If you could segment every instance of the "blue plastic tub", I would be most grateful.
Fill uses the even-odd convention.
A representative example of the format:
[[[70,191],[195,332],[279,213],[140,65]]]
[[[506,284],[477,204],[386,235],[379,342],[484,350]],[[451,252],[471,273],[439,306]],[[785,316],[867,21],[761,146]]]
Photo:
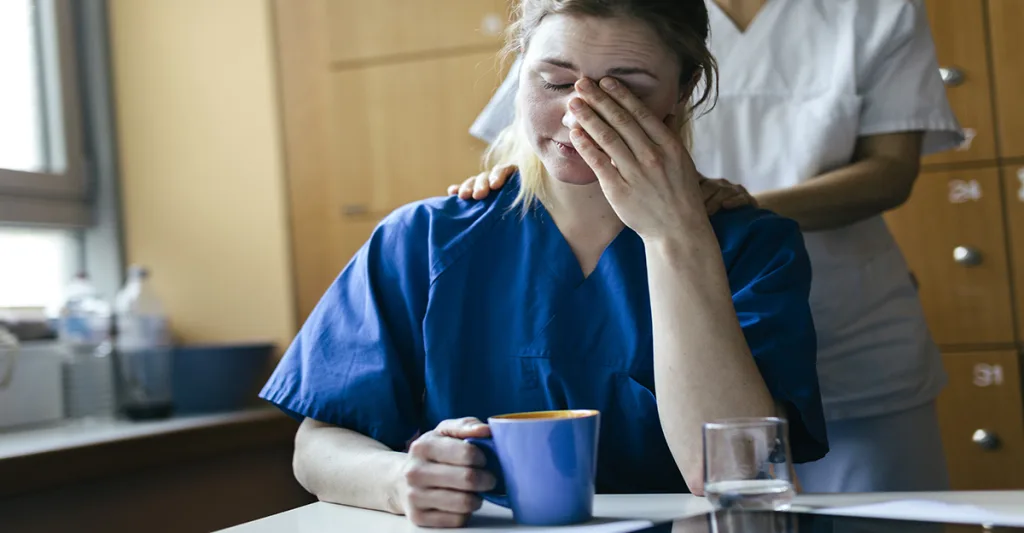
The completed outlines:
[[[261,377],[267,368],[275,348],[270,342],[257,344],[189,346],[175,347],[173,363],[173,398],[175,414],[193,414],[229,411],[243,409],[249,405],[258,386],[256,380]]]

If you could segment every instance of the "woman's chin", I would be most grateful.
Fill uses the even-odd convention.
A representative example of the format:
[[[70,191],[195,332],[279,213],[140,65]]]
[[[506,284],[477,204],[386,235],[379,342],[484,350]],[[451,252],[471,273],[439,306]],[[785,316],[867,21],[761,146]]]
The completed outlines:
[[[581,160],[579,164],[562,162],[551,165],[546,165],[549,177],[559,182],[571,185],[590,185],[598,180],[592,169]]]

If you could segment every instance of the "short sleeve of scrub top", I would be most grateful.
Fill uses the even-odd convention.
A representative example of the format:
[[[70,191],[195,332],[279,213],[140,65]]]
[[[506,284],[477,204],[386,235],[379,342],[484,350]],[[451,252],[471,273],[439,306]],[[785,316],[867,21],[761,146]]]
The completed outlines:
[[[747,218],[748,229],[743,240],[731,241],[720,238],[733,296],[733,304],[754,359],[772,397],[784,407],[789,424],[792,453],[795,462],[800,463],[819,459],[824,456],[828,448],[817,378],[811,374],[815,372],[816,336],[811,312],[807,302],[810,290],[811,266],[796,222],[754,210],[744,209],[726,214],[727,218]]]
[[[429,280],[425,238],[421,244],[411,239],[404,218],[396,213],[385,219],[325,293],[306,321],[260,395],[299,421],[306,417],[356,431],[397,450],[404,450],[419,428],[419,400],[412,391],[421,389],[422,339],[420,323],[426,304]]]
[[[964,135],[950,107],[939,71],[934,44],[925,7],[921,0],[909,0],[886,4],[885,17],[867,8],[860,12],[857,30],[859,36],[863,36],[861,57],[866,58],[860,67],[858,92],[864,98],[860,116],[860,136],[909,131],[924,131],[922,155],[932,154],[960,146],[964,140]]]

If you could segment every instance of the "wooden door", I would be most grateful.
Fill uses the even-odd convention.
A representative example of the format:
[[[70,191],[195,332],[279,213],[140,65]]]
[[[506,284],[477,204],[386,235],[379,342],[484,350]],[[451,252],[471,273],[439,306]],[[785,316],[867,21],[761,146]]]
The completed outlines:
[[[931,331],[940,345],[1012,344],[1014,336],[999,178],[995,169],[923,173],[918,179],[910,200],[900,208],[887,214],[886,219],[907,260],[909,267],[918,281],[920,295]]]
[[[988,161],[996,159],[996,150],[990,92],[989,71],[986,50],[986,36],[984,20],[984,4],[982,0],[925,0],[940,67],[953,75],[952,79],[946,83],[948,98],[957,118],[970,139],[959,149],[932,155],[923,159],[924,163],[931,164],[970,161]]]
[[[455,53],[467,51],[492,51],[502,45],[502,33],[507,25],[509,2],[505,0],[376,0],[369,1],[333,0],[328,2],[325,22],[330,44],[330,60],[339,63],[387,58],[391,56],[418,55],[440,52]]]
[[[1019,342],[1024,342],[1024,163],[1016,165],[1010,165],[1003,168],[1002,176],[1004,188],[1004,199],[1006,207],[1009,249],[1011,260],[1013,285],[1015,293],[1015,306],[1017,317],[1017,338]]]
[[[495,10],[505,4],[488,0],[440,0],[426,3],[409,0],[383,0],[375,2],[353,2],[346,0],[278,0],[275,5],[284,126],[293,256],[299,319],[304,319],[325,290],[367,238],[380,218],[405,203],[445,193],[447,186],[478,172],[485,144],[469,136],[468,129],[502,79],[498,58],[500,28],[476,26],[494,24]],[[353,26],[356,22],[368,24],[366,28]]]
[[[1003,158],[1024,158],[1024,37],[1021,32],[1024,27],[1024,3],[1020,0],[988,0],[990,33],[992,55],[995,103],[1001,154]]]
[[[1024,488],[1024,432],[1019,357],[1017,351],[1003,351],[943,354],[944,364],[949,377],[949,384],[937,400],[943,442],[953,490],[988,490]]]

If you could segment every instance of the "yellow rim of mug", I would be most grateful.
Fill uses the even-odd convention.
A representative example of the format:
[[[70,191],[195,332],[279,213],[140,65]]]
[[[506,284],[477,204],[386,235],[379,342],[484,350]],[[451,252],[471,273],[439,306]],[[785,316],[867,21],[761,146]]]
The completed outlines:
[[[587,409],[577,409],[573,410],[555,410],[511,413],[493,416],[488,418],[488,421],[503,422],[533,422],[557,420],[567,420],[594,417],[599,415],[599,411]]]

